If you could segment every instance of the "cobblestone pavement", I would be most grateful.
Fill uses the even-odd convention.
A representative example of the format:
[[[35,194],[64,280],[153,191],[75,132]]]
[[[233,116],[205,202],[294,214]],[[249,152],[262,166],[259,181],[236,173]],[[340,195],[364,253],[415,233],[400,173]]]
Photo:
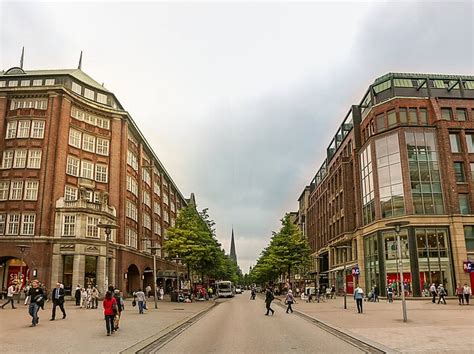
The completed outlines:
[[[140,341],[152,336],[176,323],[191,317],[212,305],[212,301],[206,302],[183,303],[159,302],[157,311],[155,310],[153,301],[148,303],[149,310],[139,316],[137,307],[131,307],[131,301],[126,301],[125,310],[122,315],[120,329],[110,337],[106,336],[105,322],[100,302],[99,309],[81,309],[76,307],[73,302],[67,301],[65,306],[67,315],[66,319],[62,320],[62,314],[58,307],[55,321],[50,321],[51,315],[51,302],[46,303],[45,310],[39,310],[40,323],[37,327],[30,328],[31,318],[28,314],[27,308],[21,301],[16,310],[10,308],[0,309],[0,323],[1,353],[25,352],[32,353],[106,353],[117,353]]]
[[[347,296],[347,310],[343,310],[343,297],[327,300],[327,302],[309,303],[300,300],[293,308],[344,331],[354,334],[360,338],[366,338],[379,343],[396,351],[405,352],[445,352],[474,353],[474,303],[472,299],[470,306],[459,306],[456,298],[448,299],[448,305],[434,304],[428,299],[407,301],[408,323],[403,322],[401,301],[396,300],[392,303],[388,303],[384,300],[375,303],[369,302],[363,302],[364,314],[358,314],[355,303],[351,296]]]

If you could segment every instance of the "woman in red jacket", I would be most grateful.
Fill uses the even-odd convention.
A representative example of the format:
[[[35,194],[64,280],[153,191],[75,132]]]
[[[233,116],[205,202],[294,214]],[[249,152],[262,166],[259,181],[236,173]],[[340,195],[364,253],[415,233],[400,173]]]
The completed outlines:
[[[103,301],[103,305],[106,324],[107,336],[108,336],[115,331],[114,328],[114,318],[117,311],[117,303],[115,299],[112,295],[112,292],[108,291],[107,292]]]

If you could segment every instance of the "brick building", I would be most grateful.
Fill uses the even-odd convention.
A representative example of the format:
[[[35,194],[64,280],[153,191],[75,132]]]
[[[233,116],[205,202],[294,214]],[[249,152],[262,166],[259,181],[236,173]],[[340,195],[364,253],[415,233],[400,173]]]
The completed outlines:
[[[165,229],[174,223],[177,213],[187,202],[131,117],[123,108],[116,96],[79,69],[67,70],[42,70],[26,71],[18,67],[0,72],[0,280],[4,288],[20,275],[23,280],[37,278],[51,287],[58,281],[63,282],[68,293],[77,285],[97,284],[101,292],[105,286],[106,244],[104,230],[97,227],[97,223],[112,223],[119,227],[112,232],[108,250],[108,282],[128,292],[153,283],[153,266],[152,247],[162,246]],[[167,290],[172,286],[178,272],[183,273],[183,268],[162,259],[158,250],[158,279]]]
[[[452,296],[457,282],[474,284],[474,273],[466,272],[469,263],[474,261],[474,76],[389,73],[379,78],[369,87],[360,103],[351,107],[327,149],[327,157],[301,197],[299,215],[305,216],[305,228],[315,261],[321,285],[334,285],[342,292],[345,277],[349,293],[357,280],[368,291],[376,284],[384,295],[388,283],[400,287],[399,266],[394,228],[385,226],[389,222],[402,220],[411,223],[401,229],[401,238],[404,288],[410,296],[423,296],[429,283],[444,283]],[[359,278],[353,277],[351,271],[358,266],[360,271]],[[302,198],[309,188],[309,203],[302,203]],[[344,262],[347,268],[344,275]]]

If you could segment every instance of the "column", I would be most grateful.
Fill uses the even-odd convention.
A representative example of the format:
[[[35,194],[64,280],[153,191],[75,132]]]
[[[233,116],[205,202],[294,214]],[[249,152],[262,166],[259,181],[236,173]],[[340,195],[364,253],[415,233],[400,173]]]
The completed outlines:
[[[52,289],[56,287],[56,283],[61,281],[62,279],[62,258],[60,254],[53,254],[52,258],[51,269],[51,275],[49,289]]]
[[[98,256],[97,267],[97,287],[101,294],[106,294],[104,293],[108,290],[106,289],[105,288],[105,252],[104,255],[102,255]],[[111,284],[110,279],[109,280],[109,284]]]
[[[84,287],[85,264],[85,259],[84,255],[79,254],[75,254],[74,256],[73,271],[73,281],[72,288],[75,289],[75,288],[78,284],[82,287]]]

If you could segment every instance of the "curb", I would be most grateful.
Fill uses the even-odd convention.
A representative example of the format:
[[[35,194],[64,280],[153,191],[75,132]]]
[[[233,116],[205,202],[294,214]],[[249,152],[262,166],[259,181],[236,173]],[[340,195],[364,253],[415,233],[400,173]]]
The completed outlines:
[[[331,334],[345,341],[362,350],[367,353],[398,353],[398,351],[366,338],[353,333],[345,329],[341,328],[320,320],[305,313],[301,311],[294,309],[294,313],[300,317],[308,321]],[[284,304],[280,302],[276,302],[277,305],[283,308],[287,308]]]
[[[172,324],[153,335],[119,352],[122,354],[148,353],[156,351],[182,332],[196,322],[219,303],[213,301],[212,305],[175,323]]]

